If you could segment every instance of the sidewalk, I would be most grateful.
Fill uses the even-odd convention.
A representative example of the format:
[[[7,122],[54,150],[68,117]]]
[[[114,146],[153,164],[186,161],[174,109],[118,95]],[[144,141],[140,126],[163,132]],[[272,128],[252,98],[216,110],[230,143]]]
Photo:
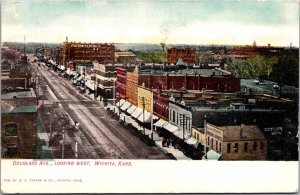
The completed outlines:
[[[162,142],[163,138],[159,136],[157,132],[153,130],[153,139],[155,143],[155,144],[160,150],[166,154],[170,153],[171,154],[178,160],[191,160],[191,158],[189,158],[183,154],[183,152],[179,150],[174,148],[174,147],[170,145],[169,147],[164,147],[162,146]],[[139,125],[136,121],[132,120],[131,122],[132,126],[134,126],[137,130],[138,131],[143,134],[144,132],[144,131],[143,127]],[[145,133],[151,140],[151,130],[145,128]]]
[[[166,154],[170,153],[171,154],[178,160],[192,160],[186,156],[179,150],[170,145],[169,147],[163,147],[162,144],[162,138],[156,133],[158,132],[153,131],[153,139],[157,148]],[[105,107],[103,101],[100,101],[100,97],[97,97],[95,101],[96,102],[102,107],[106,110],[108,107],[112,107],[113,105],[109,102],[106,103],[106,105]],[[144,132],[143,132],[144,130],[142,126],[138,125],[139,124],[132,119],[132,124],[137,130],[138,132],[143,134]],[[145,133],[147,135],[151,138],[151,130],[145,128]],[[87,90],[84,94],[85,95],[92,99],[94,99],[94,95],[92,94],[88,94]],[[119,120],[121,120],[120,118]]]
[[[37,120],[38,136],[38,152],[37,157],[40,159],[53,159],[53,156],[52,149],[53,148],[49,147],[49,140],[48,135],[44,128],[42,123],[41,122],[40,116],[39,115]]]

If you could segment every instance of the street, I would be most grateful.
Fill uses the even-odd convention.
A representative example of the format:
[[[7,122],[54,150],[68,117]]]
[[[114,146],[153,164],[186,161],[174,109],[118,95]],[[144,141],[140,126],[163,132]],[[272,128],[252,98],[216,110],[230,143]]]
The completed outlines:
[[[86,94],[82,94],[73,86],[69,80],[61,77],[51,69],[46,66],[37,66],[38,62],[33,64],[35,70],[40,77],[39,82],[39,112],[44,126],[50,140],[50,146],[52,146],[53,158],[76,158],[76,147],[77,149],[77,158],[84,159],[109,159],[113,158],[132,159],[167,159],[168,157],[162,152],[158,148],[149,146],[131,133],[128,129],[126,129],[115,119],[113,119],[101,105]],[[30,62],[35,58],[30,56]]]

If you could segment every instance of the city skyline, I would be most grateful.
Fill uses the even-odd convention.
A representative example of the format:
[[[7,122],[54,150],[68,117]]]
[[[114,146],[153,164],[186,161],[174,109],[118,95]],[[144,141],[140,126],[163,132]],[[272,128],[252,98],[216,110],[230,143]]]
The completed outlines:
[[[156,44],[162,42],[169,44],[200,44],[207,45],[211,44],[224,45],[251,45],[255,39],[257,45],[262,45],[289,46],[291,42],[293,46],[299,46],[299,2],[292,0],[288,1],[250,0],[231,0],[225,1],[190,0],[162,1],[142,1],[118,0],[114,1],[98,0],[83,0],[63,1],[33,0],[26,1],[21,0],[17,1],[2,1],[2,42],[22,42],[26,34],[26,42],[45,42],[62,43],[68,35],[70,41],[83,42],[141,43],[151,43]]]

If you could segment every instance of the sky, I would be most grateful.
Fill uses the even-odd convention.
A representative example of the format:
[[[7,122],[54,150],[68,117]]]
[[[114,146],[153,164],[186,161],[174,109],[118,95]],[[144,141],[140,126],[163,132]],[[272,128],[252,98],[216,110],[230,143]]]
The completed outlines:
[[[9,41],[23,41],[26,34],[26,42],[45,42],[62,43],[68,37],[68,41],[122,43],[159,43],[163,42],[167,44],[218,44],[251,45],[255,39],[257,45],[262,45],[289,46],[291,42],[293,46],[299,46],[299,0],[2,0],[1,13],[1,36],[2,42]]]

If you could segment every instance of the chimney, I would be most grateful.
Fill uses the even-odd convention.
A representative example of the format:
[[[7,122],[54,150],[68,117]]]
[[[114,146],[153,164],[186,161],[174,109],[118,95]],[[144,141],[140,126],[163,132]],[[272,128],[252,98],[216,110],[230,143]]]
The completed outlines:
[[[240,127],[240,139],[243,139],[243,130],[245,125],[243,124],[241,124]]]

